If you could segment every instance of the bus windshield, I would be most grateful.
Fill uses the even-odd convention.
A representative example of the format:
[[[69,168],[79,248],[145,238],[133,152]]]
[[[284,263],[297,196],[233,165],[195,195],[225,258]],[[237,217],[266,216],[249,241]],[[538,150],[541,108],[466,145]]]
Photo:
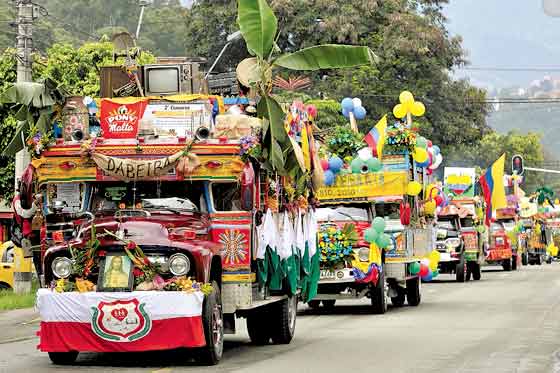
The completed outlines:
[[[363,207],[356,207],[350,206],[340,205],[335,207],[322,207],[317,209],[316,216],[319,221],[331,221],[368,222],[368,211],[365,204]]]

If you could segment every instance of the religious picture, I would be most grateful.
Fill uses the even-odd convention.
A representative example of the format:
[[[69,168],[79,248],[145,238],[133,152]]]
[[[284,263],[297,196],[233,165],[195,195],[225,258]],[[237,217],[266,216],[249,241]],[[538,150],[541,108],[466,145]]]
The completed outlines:
[[[133,279],[132,272],[132,263],[128,256],[120,254],[111,254],[111,253],[106,256],[102,267],[100,273],[98,284],[98,291],[131,291]]]

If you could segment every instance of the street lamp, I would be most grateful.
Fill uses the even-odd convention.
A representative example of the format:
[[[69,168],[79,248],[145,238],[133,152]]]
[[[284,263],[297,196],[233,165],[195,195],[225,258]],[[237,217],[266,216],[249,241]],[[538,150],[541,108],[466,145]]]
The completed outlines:
[[[153,0],[139,0],[139,6],[141,7],[140,12],[139,18],[135,35],[136,39],[137,40],[138,40],[141,27],[143,19],[144,11],[145,7],[149,5],[153,4]]]
[[[209,76],[214,69],[217,64],[226,50],[233,42],[238,40],[242,38],[242,35],[240,31],[237,31],[233,33],[228,35],[226,39],[226,43],[222,49],[212,65],[203,79],[207,80]]]

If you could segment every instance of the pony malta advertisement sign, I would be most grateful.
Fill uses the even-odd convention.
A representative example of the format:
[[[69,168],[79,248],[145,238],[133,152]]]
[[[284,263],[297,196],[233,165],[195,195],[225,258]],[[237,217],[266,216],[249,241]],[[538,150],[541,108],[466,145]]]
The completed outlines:
[[[451,167],[445,167],[444,172],[444,192],[448,195],[450,194],[454,197],[474,197],[476,177],[476,172],[475,168]]]
[[[102,133],[104,138],[115,139],[128,139],[137,137],[139,127],[139,121],[142,117],[146,108],[147,101],[127,101],[103,99],[101,102],[100,119]]]

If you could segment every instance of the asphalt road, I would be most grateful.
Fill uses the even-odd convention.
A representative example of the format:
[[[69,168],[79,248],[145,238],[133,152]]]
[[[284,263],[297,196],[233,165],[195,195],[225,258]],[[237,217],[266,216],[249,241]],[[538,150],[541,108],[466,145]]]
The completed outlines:
[[[439,372],[529,372],[560,372],[560,264],[524,267],[518,272],[507,272],[485,269],[482,281],[457,284],[445,275],[433,283],[422,285],[423,301],[419,307],[390,308],[388,313],[380,316],[368,314],[367,300],[341,303],[330,315],[310,310],[303,305],[298,316],[296,336],[291,345],[254,347],[250,345],[242,319],[239,324],[244,328],[235,336],[227,336],[225,353],[222,362],[216,367],[200,367],[190,362],[184,352],[128,354],[82,354],[74,367],[58,367],[51,365],[47,355],[36,351],[38,341],[34,334],[37,327],[36,315],[31,311],[20,311],[9,314],[0,314],[0,372],[60,372],[89,371],[108,372],[112,371],[183,372],[280,372],[284,373],[315,372]]]

